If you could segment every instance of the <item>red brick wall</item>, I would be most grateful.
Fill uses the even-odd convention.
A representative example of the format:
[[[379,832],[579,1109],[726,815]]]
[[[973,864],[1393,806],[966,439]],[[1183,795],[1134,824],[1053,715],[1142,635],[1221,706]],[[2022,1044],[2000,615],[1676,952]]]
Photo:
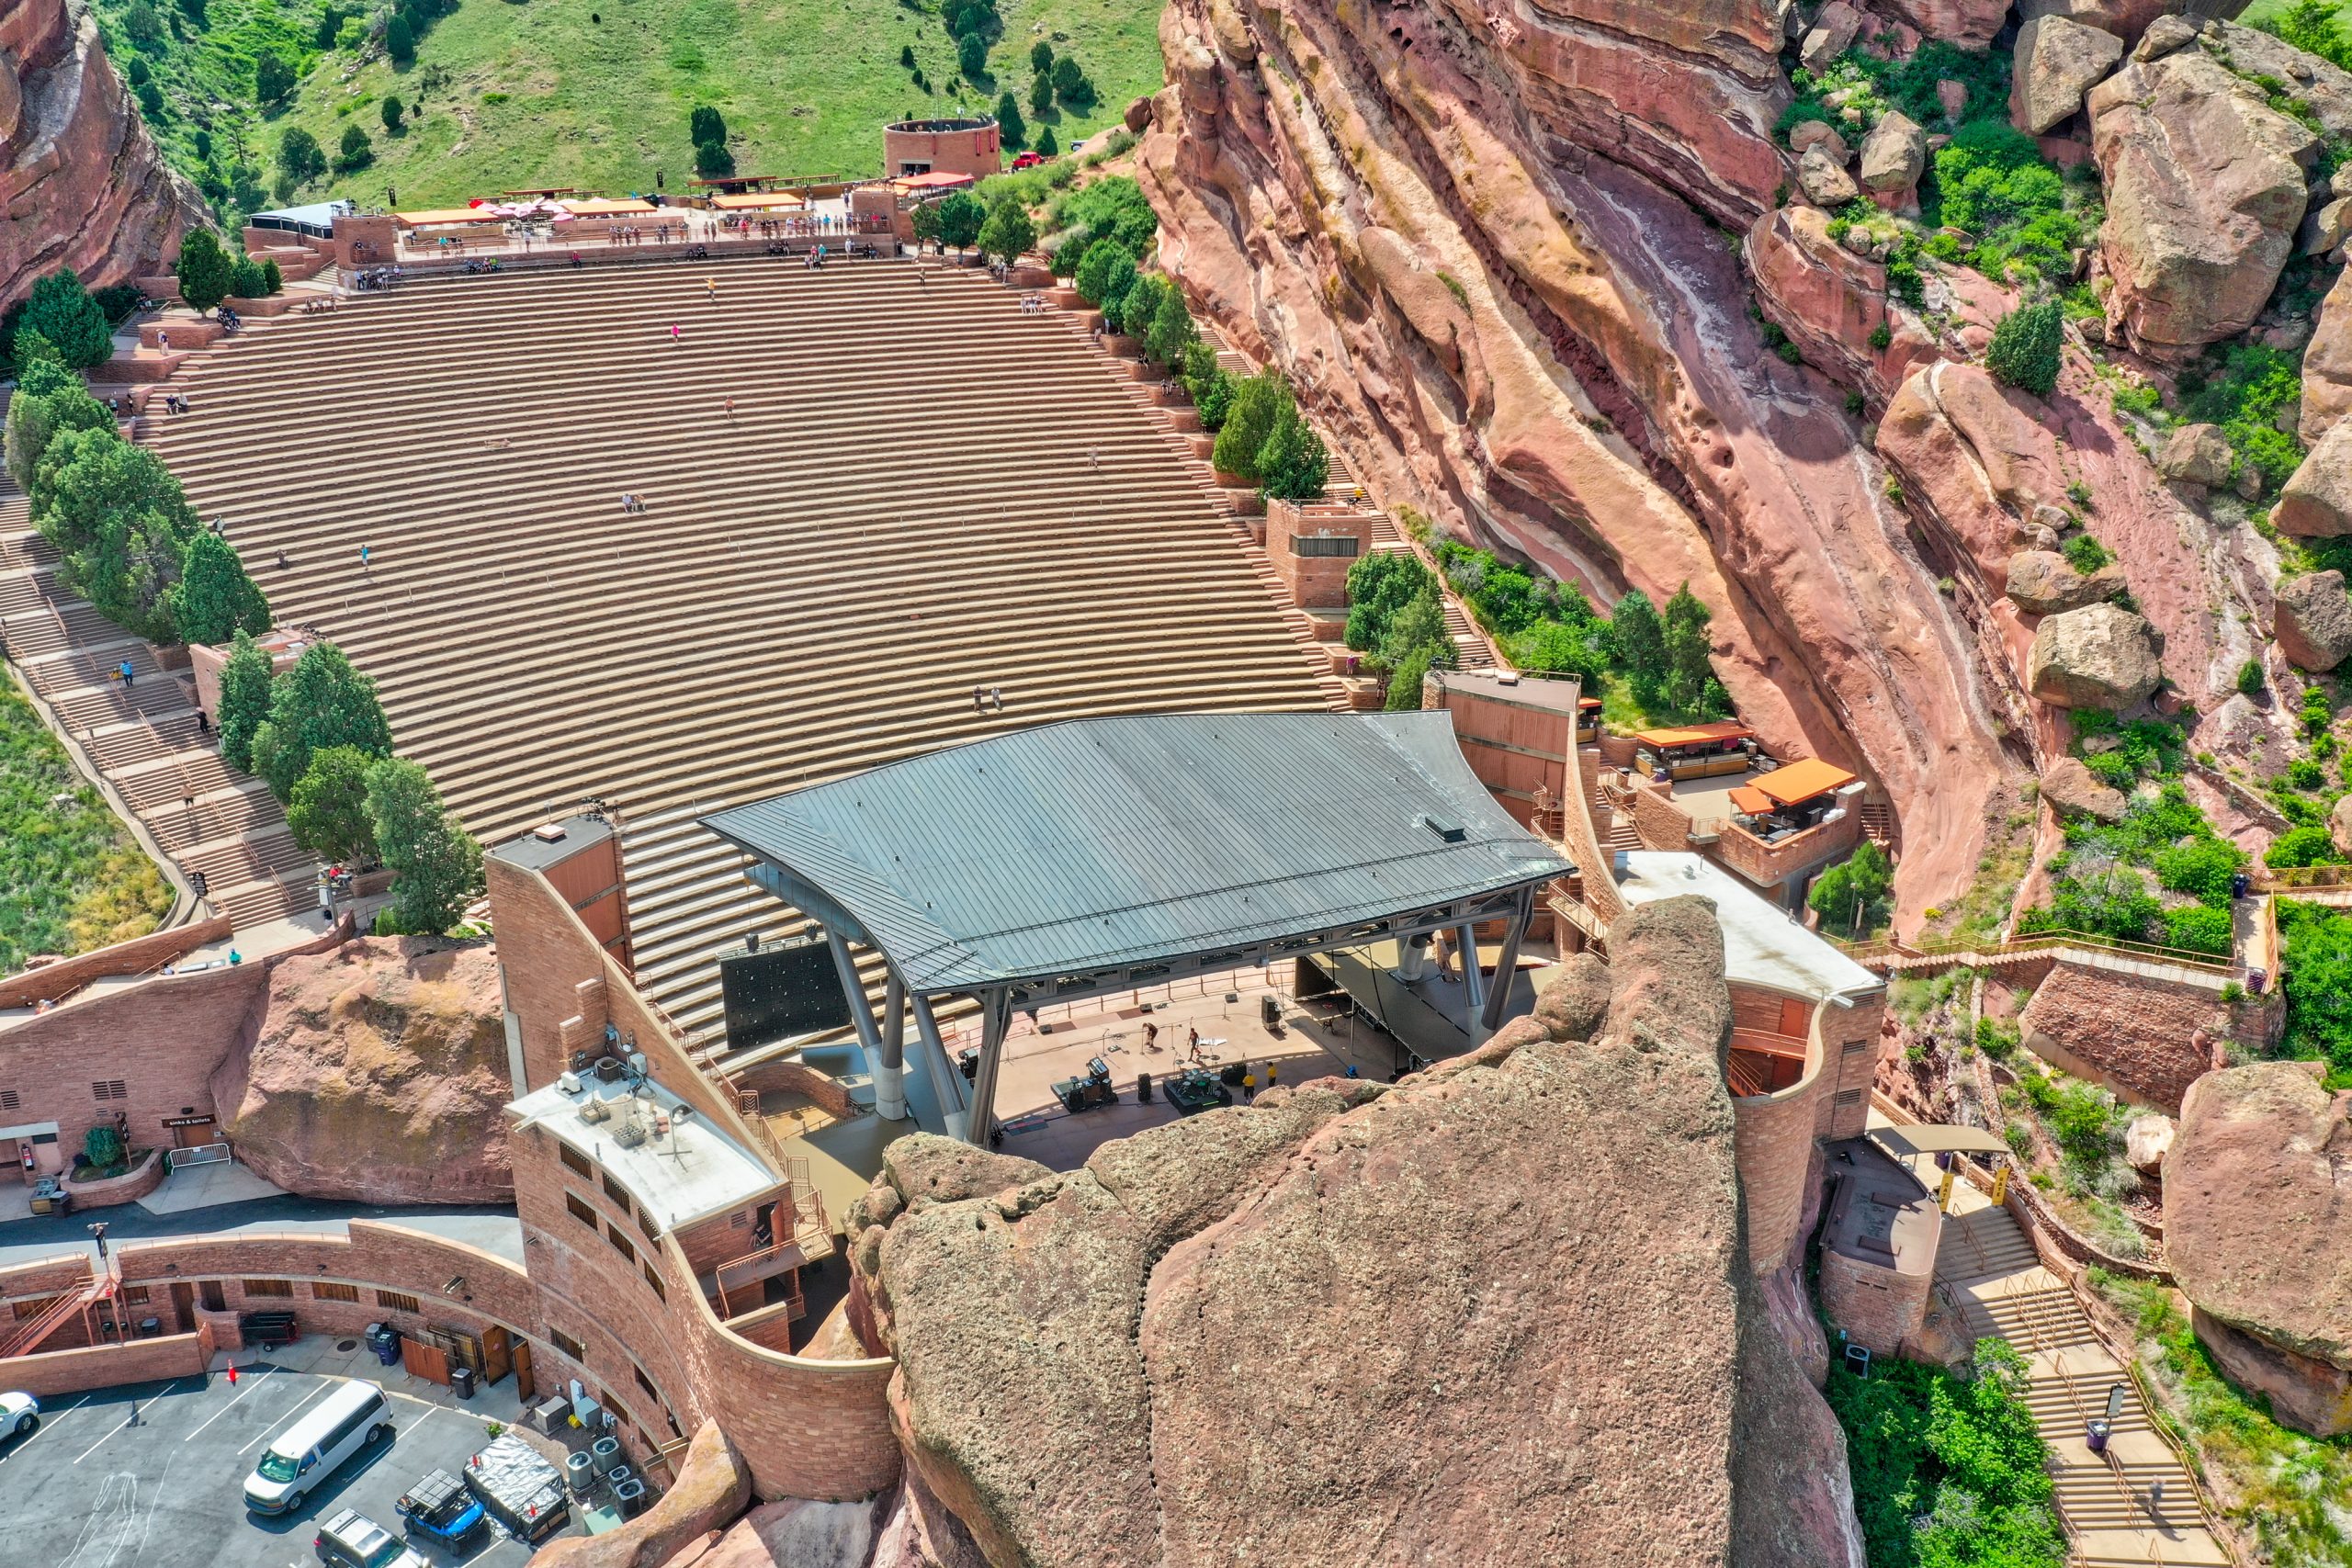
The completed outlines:
[[[1302,509],[1297,503],[1277,500],[1268,502],[1266,549],[1294,604],[1302,608],[1336,607],[1347,604],[1346,579],[1355,558],[1371,551],[1372,516],[1352,508],[1316,507]],[[1356,541],[1356,557],[1303,556],[1295,551],[1294,538],[1325,534],[1348,536]]]
[[[85,1390],[201,1374],[210,1360],[215,1341],[208,1329],[122,1344],[48,1351],[8,1360],[6,1382],[10,1389],[50,1398]]]
[[[159,967],[204,944],[227,938],[232,930],[229,917],[222,916],[164,930],[0,979],[0,1009],[28,1008],[42,1000],[54,1000],[101,976],[138,975]]]
[[[192,1106],[197,1114],[215,1112],[209,1078],[238,1037],[255,1024],[266,994],[266,964],[252,964],[148,980],[72,1002],[0,1031],[0,1089],[17,1091],[19,1109],[0,1113],[0,1125],[55,1120],[62,1158],[67,1167],[92,1125],[111,1122],[116,1111],[125,1111],[133,1146],[169,1145],[174,1140],[162,1122]],[[129,1099],[101,1101],[93,1097],[93,1081],[123,1080]]]
[[[2225,1007],[2211,989],[2060,962],[2040,984],[2018,1018],[2028,1046],[2064,1071],[2101,1083],[2124,1097],[2177,1115],[2188,1083],[2215,1066],[2215,1043],[2242,1035],[2242,1043],[2258,1045],[2261,1039],[2259,1009]]]
[[[1907,1274],[1860,1261],[1824,1247],[1821,1258],[1820,1287],[1824,1310],[1855,1341],[1879,1356],[1894,1356],[1923,1328],[1931,1280],[1928,1273]]]

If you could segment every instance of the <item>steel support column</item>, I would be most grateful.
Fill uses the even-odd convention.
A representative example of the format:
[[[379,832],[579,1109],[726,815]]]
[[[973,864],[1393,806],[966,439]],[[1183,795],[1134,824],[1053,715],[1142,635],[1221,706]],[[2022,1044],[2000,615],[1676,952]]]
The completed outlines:
[[[1474,1048],[1481,1042],[1479,1023],[1484,997],[1484,990],[1474,922],[1465,920],[1455,928],[1458,953],[1463,971],[1462,979],[1465,988],[1465,1020],[1471,1044]]]
[[[910,997],[925,1063],[943,1117],[946,1119],[950,1136],[961,1136],[967,1120],[963,1078],[948,1056],[929,998],[918,994]]]
[[[1532,914],[1534,891],[1532,887],[1520,893],[1507,924],[1505,935],[1498,958],[1496,984],[1487,999],[1480,1022],[1488,1032],[1499,1027],[1510,1003],[1521,948]]]
[[[998,1072],[1012,1011],[1009,990],[1000,988],[979,994],[982,1011],[982,1041],[967,1122],[967,1138],[975,1145],[989,1147],[995,1128],[994,1105]]]
[[[904,1089],[906,998],[903,984],[894,970],[888,974],[879,1045],[870,1066],[876,1091],[876,1113],[888,1120],[906,1120],[910,1113]]]

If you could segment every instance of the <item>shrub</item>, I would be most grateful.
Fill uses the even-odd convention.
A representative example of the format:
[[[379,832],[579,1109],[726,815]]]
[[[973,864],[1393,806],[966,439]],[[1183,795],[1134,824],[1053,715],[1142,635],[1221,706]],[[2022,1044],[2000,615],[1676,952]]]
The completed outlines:
[[[2166,944],[2177,949],[2217,955],[2228,955],[2233,950],[2233,923],[2229,910],[2193,906],[2165,911]]]
[[[2013,268],[2058,283],[2071,276],[2073,251],[2097,225],[2091,214],[2068,210],[2063,177],[2042,159],[2035,141],[1999,118],[1988,118],[1965,124],[1934,157],[1935,188],[1939,205],[1932,221],[1968,231],[1975,240],[1961,259],[1996,281],[2011,281]]]
[[[1290,400],[1289,389],[1279,374],[1271,369],[1236,382],[1231,405],[1213,447],[1212,462],[1216,469],[1254,484],[1260,479],[1259,457],[1283,405]]]
[[[187,547],[181,578],[170,595],[172,613],[181,637],[191,643],[217,644],[230,640],[238,632],[258,635],[270,627],[271,616],[266,595],[246,571],[236,551],[217,535],[198,531]]]
[[[414,29],[404,15],[396,12],[385,28],[384,39],[387,54],[397,64],[405,65],[413,62],[415,51]]]
[[[2211,353],[2182,372],[2177,383],[2184,419],[2220,425],[2240,466],[2250,466],[2261,475],[2266,492],[2283,485],[2301,461],[2302,449],[2298,439],[2276,426],[2279,412],[2301,395],[2298,356],[2263,344],[2243,343]]]
[[[2177,845],[2159,851],[2153,858],[2160,885],[2167,890],[2189,894],[2210,908],[2225,910],[2230,907],[2232,880],[2245,864],[2245,853],[2228,840],[2209,835],[2194,837]]]
[[[210,229],[192,229],[183,241],[175,269],[183,300],[200,314],[213,310],[229,293],[232,280],[233,262]]]
[[[379,852],[385,865],[394,873],[391,907],[400,921],[413,931],[441,932],[455,925],[483,885],[481,846],[450,817],[424,768],[403,759],[385,758],[368,767],[366,786],[366,809]]]
[[[1073,57],[1064,55],[1056,61],[1053,70],[1055,92],[1061,103],[1074,109],[1081,111],[1096,102],[1096,91]]]
[[[1055,220],[1060,224],[1081,228],[1094,237],[1114,239],[1135,257],[1141,257],[1151,248],[1158,226],[1158,217],[1135,177],[1123,175],[1097,180],[1056,200]]]
[[[1987,368],[1997,379],[2039,396],[2047,396],[2054,389],[2061,364],[2062,310],[2056,300],[2046,300],[2013,310],[1996,325],[1987,354]]]
[[[698,175],[705,178],[723,178],[735,174],[735,163],[730,150],[723,141],[710,141],[696,143],[694,150],[694,164]]]
[[[2061,553],[2077,573],[2086,576],[2094,574],[2111,561],[2113,557],[2098,539],[2086,532],[2066,539],[2061,547]]]
[[[2234,682],[2238,693],[2251,696],[2259,695],[2266,688],[2267,682],[2264,664],[2258,657],[2247,660],[2242,666]]]
[[[395,95],[388,95],[381,102],[379,108],[379,119],[388,134],[398,135],[401,130],[404,113],[404,107],[401,98]]]
[[[1435,593],[1436,580],[1417,556],[1404,552],[1381,552],[1358,558],[1347,572],[1346,590],[1350,611],[1344,638],[1347,648],[1359,652],[1377,651],[1385,637],[1390,621],[1408,604],[1425,593]]]
[[[243,299],[261,298],[266,291],[266,279],[259,264],[247,257],[241,256],[232,261],[231,292],[232,297]]]
[[[1592,627],[1549,620],[1539,621],[1505,638],[1505,646],[1512,662],[1522,670],[1545,673],[1576,675],[1589,689],[1598,689],[1603,680],[1607,665],[1606,651]]]
[[[91,1127],[85,1132],[83,1155],[88,1164],[101,1170],[109,1170],[127,1162],[127,1154],[120,1132],[112,1124],[98,1124]]]
[[[2291,828],[2276,837],[2264,855],[2265,864],[2276,870],[2340,863],[2344,858],[2336,850],[2327,829],[2324,825],[2307,824]]]
[[[1824,931],[1854,937],[1877,931],[1891,919],[1893,908],[1893,870],[1888,857],[1875,842],[1864,840],[1848,860],[1822,874],[1806,897],[1809,907],[1819,916]]]

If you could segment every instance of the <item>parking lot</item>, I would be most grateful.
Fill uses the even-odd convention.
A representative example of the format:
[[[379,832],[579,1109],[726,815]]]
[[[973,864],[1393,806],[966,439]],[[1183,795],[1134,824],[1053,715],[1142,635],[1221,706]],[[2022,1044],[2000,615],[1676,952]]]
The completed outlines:
[[[461,1403],[443,1387],[377,1363],[362,1345],[321,1337],[268,1354],[237,1352],[238,1382],[230,1383],[222,1357],[210,1375],[47,1399],[38,1431],[0,1441],[0,1560],[51,1568],[124,1568],[162,1562],[187,1568],[308,1568],[319,1561],[311,1542],[320,1524],[349,1506],[398,1532],[395,1499],[435,1467],[456,1474],[488,1438],[488,1421],[514,1422],[517,1404],[512,1378]],[[342,1375],[378,1382],[392,1398],[397,1433],[392,1442],[360,1452],[287,1516],[266,1519],[243,1508],[241,1490],[264,1445]],[[530,1549],[500,1534],[493,1521],[464,1556],[418,1544],[431,1561],[503,1568],[527,1562]]]

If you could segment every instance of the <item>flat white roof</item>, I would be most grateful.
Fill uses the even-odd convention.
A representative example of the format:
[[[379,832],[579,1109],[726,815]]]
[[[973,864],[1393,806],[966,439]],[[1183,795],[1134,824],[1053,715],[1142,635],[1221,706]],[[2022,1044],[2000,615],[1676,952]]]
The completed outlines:
[[[780,1187],[783,1179],[698,1111],[676,1115],[684,1101],[649,1077],[633,1084],[628,1076],[607,1083],[582,1072],[579,1092],[568,1093],[557,1082],[513,1101],[507,1109],[520,1130],[541,1126],[625,1185],[637,1203],[665,1232],[735,1209]],[[610,1108],[601,1121],[582,1120],[581,1108],[593,1100]],[[625,1147],[623,1128],[632,1123],[645,1132],[642,1141]]]
[[[1728,872],[1696,852],[1630,851],[1616,857],[1624,868],[1617,890],[1630,906],[1691,893],[1713,899],[1724,938],[1727,978],[1799,995],[1817,1002],[1836,998],[1847,1001],[1880,989],[1884,982],[1818,936],[1808,931]]]

